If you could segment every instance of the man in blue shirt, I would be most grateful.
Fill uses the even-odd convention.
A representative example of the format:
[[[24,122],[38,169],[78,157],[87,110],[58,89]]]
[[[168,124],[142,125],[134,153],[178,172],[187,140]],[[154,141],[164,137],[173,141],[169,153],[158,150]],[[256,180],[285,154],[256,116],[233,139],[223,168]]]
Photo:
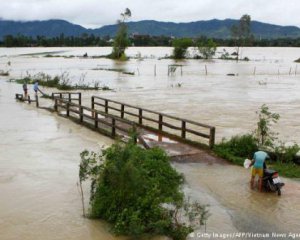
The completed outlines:
[[[253,159],[250,165],[251,166],[253,165],[251,173],[251,179],[250,186],[251,184],[251,189],[254,189],[254,180],[256,175],[260,176],[259,177],[258,183],[258,187],[260,192],[262,191],[262,182],[264,165],[265,159],[270,157],[268,155],[266,152],[262,151],[258,151],[254,153]]]
[[[39,90],[38,85],[38,81],[35,81],[33,88],[35,92],[36,95],[38,90]]]

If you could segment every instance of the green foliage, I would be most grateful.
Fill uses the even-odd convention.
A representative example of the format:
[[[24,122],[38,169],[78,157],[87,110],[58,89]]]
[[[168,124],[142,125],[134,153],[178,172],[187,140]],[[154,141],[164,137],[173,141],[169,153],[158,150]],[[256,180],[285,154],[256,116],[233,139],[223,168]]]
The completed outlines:
[[[118,21],[118,31],[114,39],[113,50],[111,54],[111,58],[116,59],[123,60],[123,61],[127,60],[125,53],[126,48],[129,46],[130,42],[128,36],[128,31],[127,26],[124,21],[130,17],[131,17],[131,11],[127,8],[126,8],[124,13],[121,13],[121,17],[123,17],[119,20]]]
[[[277,134],[271,130],[271,126],[273,123],[277,123],[280,117],[279,114],[273,113],[270,112],[268,107],[265,104],[261,106],[258,116],[257,128],[255,131],[255,136],[249,134],[240,136],[233,136],[229,141],[224,140],[219,144],[215,145],[214,151],[217,155],[234,163],[239,165],[243,165],[244,159],[247,158],[252,159],[253,153],[259,149],[263,149],[269,152],[269,154],[274,161],[271,166],[268,164],[269,167],[273,167],[278,170],[281,175],[289,177],[300,177],[300,166],[293,163],[294,158],[299,151],[300,147],[296,144],[291,146],[287,146],[282,142],[277,143],[275,140],[277,140]]]
[[[217,44],[211,39],[206,40],[208,41],[201,41],[197,43],[199,53],[201,54],[204,59],[210,59],[215,55],[217,47]]]
[[[173,40],[172,44],[174,48],[173,53],[173,57],[176,59],[184,59],[186,56],[187,51],[188,47],[192,46],[193,44],[193,43],[192,39],[188,38],[180,38],[182,39],[177,39]]]
[[[85,33],[80,36],[66,36],[63,34],[54,37],[40,36],[34,37],[22,35],[18,34],[19,35],[8,35],[4,36],[3,41],[1,45],[7,47],[34,47],[38,46],[51,47],[57,47],[64,46],[62,47],[71,46],[108,46],[112,45],[107,41],[109,40],[108,36],[102,37],[96,36],[93,34],[87,34]],[[52,57],[49,54],[48,57]]]
[[[58,76],[53,77],[49,75],[42,72],[32,75],[28,73],[26,77],[19,79],[12,79],[11,81],[21,84],[25,83],[30,84],[34,84],[37,80],[40,86],[55,88],[56,88],[60,90],[100,90],[98,89],[107,90],[112,90],[110,89],[106,89],[109,87],[105,86],[102,88],[98,85],[100,84],[96,82],[95,81],[94,86],[88,86],[90,85],[84,83],[84,79],[85,75],[82,75],[78,83],[74,85],[71,84],[71,80],[69,76],[69,73],[65,72]]]
[[[278,161],[282,163],[292,163],[295,156],[298,152],[299,152],[300,148],[297,144],[295,144],[291,146],[285,146],[285,145],[282,141],[279,145],[274,147],[274,151],[277,162]]]
[[[251,135],[249,134],[245,134],[247,135],[238,136],[234,136],[229,140],[228,141],[224,140],[219,144],[215,145],[214,150],[217,155],[239,165],[243,165],[244,159],[247,158],[252,159],[253,155],[253,153],[257,151],[258,150],[257,143],[256,139]]]
[[[67,36],[51,37],[53,38],[42,36],[44,37],[30,37],[21,35],[13,36],[5,36],[2,42],[0,40],[0,47],[29,47],[42,46],[46,47],[89,46],[112,46],[112,44],[109,40],[111,38],[107,35],[103,37],[97,36],[91,34],[87,36],[83,35],[74,37],[75,36]],[[282,37],[278,37],[282,34],[272,31],[268,31],[267,35],[271,34],[274,37],[267,38],[263,38],[255,39],[252,34],[250,37],[249,42],[245,44],[257,47],[300,47],[300,38]],[[130,42],[135,46],[172,46],[172,38],[168,36],[164,36],[162,35],[158,36],[144,35],[134,35],[129,37]],[[217,43],[218,46],[231,47],[237,46],[237,40],[229,36],[226,29],[225,33],[224,38],[217,38],[217,36],[213,37],[213,41]],[[67,56],[47,54],[46,53],[45,57],[58,57],[71,58],[76,57],[72,55]],[[107,55],[103,56],[93,56],[93,58],[98,58],[107,57]],[[261,36],[261,32],[257,35]],[[150,32],[152,28],[148,30]],[[232,37],[232,31],[231,34]]]
[[[94,218],[100,218],[105,220],[112,224],[112,229],[114,233],[136,237],[140,237],[145,234],[158,235],[166,235],[178,240],[185,239],[188,233],[192,231],[193,224],[203,224],[208,216],[208,213],[205,206],[189,204],[184,200],[184,196],[181,190],[181,186],[184,180],[182,175],[178,174],[175,169],[171,167],[168,157],[164,151],[158,148],[147,150],[141,148],[131,141],[125,144],[117,143],[106,149],[102,150],[101,154],[85,151],[81,153],[81,161],[79,173],[80,182],[90,179],[91,183],[90,207],[90,216]],[[188,222],[189,224],[182,223],[178,213],[182,212],[186,215],[190,214],[191,208],[194,214]]]
[[[275,162],[274,162],[270,165],[268,164],[269,167],[276,169],[279,173],[280,175],[291,178],[300,178],[300,166],[296,164],[291,162],[285,163],[283,163],[279,161]]]
[[[263,149],[266,148],[273,148],[274,146],[274,142],[277,138],[278,134],[272,131],[271,128],[272,124],[277,122],[279,120],[280,116],[279,114],[270,112],[268,107],[264,104],[261,107],[259,112],[257,112],[258,116],[257,129],[255,129],[255,133],[256,135],[259,148]]]

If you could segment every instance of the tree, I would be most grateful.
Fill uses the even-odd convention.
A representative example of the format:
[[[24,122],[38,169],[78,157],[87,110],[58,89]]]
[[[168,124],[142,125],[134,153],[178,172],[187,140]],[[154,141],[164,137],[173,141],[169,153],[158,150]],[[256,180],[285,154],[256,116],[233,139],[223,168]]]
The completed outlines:
[[[125,49],[129,46],[129,42],[128,35],[127,30],[128,32],[127,26],[125,22],[127,19],[131,17],[131,13],[130,9],[126,8],[124,12],[125,13],[121,13],[121,19],[118,20],[118,31],[114,39],[113,50],[111,56],[114,59],[126,59],[125,53]]]
[[[236,59],[238,62],[239,58],[239,55],[240,47],[244,46],[247,44],[249,44],[251,37],[252,39],[251,32],[251,19],[250,15],[245,14],[240,18],[239,23],[238,25],[233,25],[231,28],[231,35],[235,42],[236,48]]]
[[[112,226],[113,233],[127,235],[138,239],[145,234],[160,235],[166,235],[178,240],[186,239],[187,235],[197,226],[204,225],[208,216],[208,212],[205,205],[201,205],[197,202],[191,203],[187,200],[184,200],[184,193],[180,190],[184,181],[183,176],[180,174],[171,166],[169,158],[162,149],[156,148],[146,150],[137,146],[132,140],[125,144],[117,143],[104,150],[99,154],[92,152],[85,151],[81,153],[81,160],[79,174],[80,187],[82,182],[89,179],[91,181],[90,210],[90,216],[94,218],[100,218],[109,222]],[[180,218],[180,216],[185,216],[185,218]]]
[[[193,42],[192,39],[188,38],[182,38],[180,39],[175,39],[172,44],[174,48],[173,51],[173,57],[176,59],[184,59],[186,56],[187,51],[188,47],[192,46]]]
[[[260,107],[260,112],[257,112],[258,116],[257,128],[255,131],[257,138],[258,146],[263,148],[266,147],[274,147],[274,141],[278,138],[275,136],[279,135],[271,130],[272,123],[277,123],[278,119],[279,121],[280,116],[279,114],[270,112],[268,107],[264,104]]]
[[[199,42],[198,43],[198,50],[200,54],[201,54],[204,59],[210,59],[214,56],[216,51],[217,45],[212,39],[208,39],[207,41],[203,40]]]

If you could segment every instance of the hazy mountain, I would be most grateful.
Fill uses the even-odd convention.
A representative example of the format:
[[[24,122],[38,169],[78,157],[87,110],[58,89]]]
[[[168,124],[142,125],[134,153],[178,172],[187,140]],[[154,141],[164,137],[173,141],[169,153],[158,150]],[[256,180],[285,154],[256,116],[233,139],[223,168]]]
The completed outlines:
[[[204,35],[208,37],[223,38],[230,38],[230,29],[232,25],[238,23],[238,20],[229,19],[221,20],[214,19],[207,21],[200,21],[185,23],[162,22],[149,20],[128,23],[129,31],[131,33],[146,35],[160,35],[182,37],[195,37]],[[73,24],[63,20],[34,21],[26,22],[0,20],[0,38],[6,35],[15,35],[19,34],[33,37],[40,36],[53,37],[58,36],[63,33],[66,36],[78,36],[84,33],[102,36],[115,36],[117,25],[109,25],[94,29],[87,29],[81,26]],[[293,38],[300,37],[300,28],[293,26],[282,26],[264,23],[256,21],[252,21],[251,24],[252,33],[258,38],[279,38],[289,37]]]
[[[39,36],[53,37],[58,36],[62,33],[66,36],[77,36],[82,34],[88,31],[88,30],[81,26],[72,24],[66,21],[62,20],[33,21],[24,22],[18,21],[12,21],[0,20],[0,36],[1,38],[6,35],[11,35],[15,36],[19,34],[21,35],[30,36],[34,37]]]

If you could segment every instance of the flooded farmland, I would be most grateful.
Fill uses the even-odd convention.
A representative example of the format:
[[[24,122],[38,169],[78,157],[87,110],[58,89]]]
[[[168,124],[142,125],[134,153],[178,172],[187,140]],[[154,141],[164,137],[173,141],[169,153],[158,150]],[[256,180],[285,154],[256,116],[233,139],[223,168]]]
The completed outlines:
[[[84,219],[81,215],[81,204],[76,185],[78,175],[79,153],[86,148],[96,150],[101,146],[111,144],[112,140],[46,111],[27,104],[15,102],[14,95],[22,90],[21,85],[7,82],[10,78],[17,78],[42,72],[52,76],[64,74],[74,84],[83,82],[92,85],[108,86],[112,91],[83,91],[84,102],[88,105],[91,95],[97,95],[177,116],[216,126],[216,137],[218,142],[224,137],[250,132],[256,127],[256,112],[262,104],[267,104],[271,111],[281,114],[281,118],[275,128],[283,141],[300,143],[300,128],[299,124],[300,108],[300,66],[293,61],[300,57],[300,48],[242,48],[242,57],[247,57],[251,60],[241,62],[218,60],[205,61],[201,60],[189,60],[178,62],[161,58],[171,54],[171,48],[128,48],[128,55],[134,58],[127,62],[118,62],[95,57],[110,53],[110,48],[1,48],[0,53],[0,70],[9,71],[10,77],[0,77],[0,131],[1,135],[0,144],[0,239],[115,239],[103,222]],[[248,182],[250,173],[245,169],[230,165],[199,163],[180,164],[176,162],[175,167],[186,176],[187,183],[185,190],[192,198],[210,206],[211,216],[207,223],[207,232],[229,233],[234,232],[299,232],[300,226],[300,186],[299,181],[286,179],[282,197],[265,193],[261,194],[249,190]],[[172,64],[181,64],[173,73],[168,75],[168,67]],[[49,94],[54,89],[40,88]],[[28,93],[34,95],[31,85]],[[81,58],[86,52],[89,58]],[[230,53],[235,49],[225,48]],[[222,53],[223,48],[219,48],[217,52]]]

